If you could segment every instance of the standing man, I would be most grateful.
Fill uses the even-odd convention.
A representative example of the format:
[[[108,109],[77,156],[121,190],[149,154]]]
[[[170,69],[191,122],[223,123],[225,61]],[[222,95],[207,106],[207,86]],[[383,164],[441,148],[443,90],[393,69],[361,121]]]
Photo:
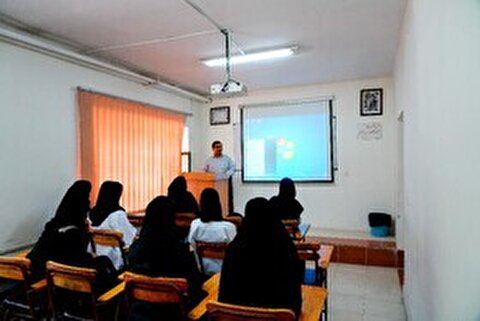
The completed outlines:
[[[221,141],[215,140],[211,146],[213,155],[208,158],[205,163],[204,170],[208,172],[214,173],[216,180],[227,179],[229,180],[228,194],[229,200],[229,213],[226,213],[227,215],[233,213],[233,191],[232,176],[235,171],[235,165],[232,159],[226,155],[222,155],[223,146]]]

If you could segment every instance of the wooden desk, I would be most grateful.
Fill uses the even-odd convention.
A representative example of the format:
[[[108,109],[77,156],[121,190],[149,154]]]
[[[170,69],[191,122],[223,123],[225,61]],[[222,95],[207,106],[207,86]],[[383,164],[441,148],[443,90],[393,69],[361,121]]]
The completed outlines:
[[[330,245],[321,245],[321,247],[318,253],[319,253],[319,258],[318,263],[320,270],[322,283],[321,284],[322,287],[328,288],[328,268],[330,264],[331,258],[334,250],[334,246]]]
[[[35,292],[39,292],[43,291],[47,289],[47,280],[45,279],[41,279],[43,280],[38,281],[30,286],[32,291]]]
[[[120,294],[124,291],[125,287],[125,282],[123,281],[117,285],[116,286],[105,293],[98,298],[98,302],[107,302],[116,296]]]
[[[15,256],[18,257],[26,257],[29,253],[31,250],[31,248],[27,248],[29,249],[26,249],[16,253]]]
[[[305,241],[305,238],[307,233],[310,228],[311,225],[306,223],[300,223],[300,219],[283,219],[285,220],[281,220],[282,224],[284,225],[287,232],[291,237],[294,241]]]
[[[188,320],[197,320],[201,319],[204,314],[208,311],[206,307],[208,302],[212,300],[218,300],[218,294],[220,279],[220,273],[216,273],[211,277],[202,285],[202,289],[206,291],[208,294],[197,306],[188,313]]]
[[[327,298],[327,289],[321,287],[306,285],[302,285],[302,307],[301,314],[298,321],[319,321],[325,303]]]
[[[206,312],[206,303],[211,300],[216,300],[218,296],[218,290],[220,278],[220,274],[218,273],[214,275],[203,284],[202,287],[208,294],[207,297],[202,300],[200,304],[191,311],[188,315],[189,319],[194,320],[199,320]],[[100,302],[106,302],[110,300],[114,297],[120,294],[124,291],[125,287],[125,282],[123,281],[117,285],[113,288],[99,297],[98,300]],[[119,277],[119,279],[123,280],[123,272]]]
[[[334,247],[333,245],[321,245],[321,247],[319,253],[320,257],[319,262],[319,266],[324,269],[328,269],[331,259],[333,253]]]
[[[306,285],[302,285],[302,309],[299,321],[319,321],[327,295],[327,290],[321,287]],[[203,284],[202,288],[208,292],[208,296],[201,301],[188,315],[189,320],[199,320],[207,311],[206,304],[211,300],[218,300],[218,295],[220,278],[220,274],[218,272]]]
[[[322,245],[318,252],[320,256],[318,262],[319,267],[319,271],[321,274],[321,286],[328,289],[328,269],[334,249],[334,245]],[[324,320],[327,321],[328,319],[328,297],[324,303]]]
[[[305,241],[306,236],[312,224],[302,223],[298,225],[298,228],[293,235],[294,236],[294,240],[298,240]]]
[[[202,289],[209,293],[216,290],[218,291],[219,286],[220,282],[220,273],[217,273],[212,276],[202,285]]]

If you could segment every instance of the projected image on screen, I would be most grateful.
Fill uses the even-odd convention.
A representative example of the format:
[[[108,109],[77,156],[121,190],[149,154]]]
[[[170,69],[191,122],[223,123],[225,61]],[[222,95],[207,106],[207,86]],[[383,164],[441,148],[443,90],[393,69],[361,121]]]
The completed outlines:
[[[276,106],[247,107],[242,111],[243,167],[243,181],[278,181],[285,177],[289,177],[297,181],[332,181],[330,135],[330,110],[328,101],[312,103]]]

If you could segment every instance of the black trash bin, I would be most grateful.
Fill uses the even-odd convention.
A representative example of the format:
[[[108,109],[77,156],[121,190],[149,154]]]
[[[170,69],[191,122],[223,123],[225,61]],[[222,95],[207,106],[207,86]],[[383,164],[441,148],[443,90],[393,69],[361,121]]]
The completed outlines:
[[[371,235],[377,237],[382,237],[389,236],[392,224],[392,219],[391,215],[384,213],[372,212],[374,213],[369,213],[368,220],[369,218],[370,231]]]

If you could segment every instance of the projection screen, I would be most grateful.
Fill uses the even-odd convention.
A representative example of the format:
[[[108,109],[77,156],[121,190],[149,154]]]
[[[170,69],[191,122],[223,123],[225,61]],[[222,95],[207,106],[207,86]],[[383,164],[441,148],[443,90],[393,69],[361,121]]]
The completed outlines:
[[[327,99],[317,100],[248,105],[242,106],[241,112],[242,168],[242,182],[276,182],[287,176],[297,182],[333,182],[332,114],[332,99]]]

